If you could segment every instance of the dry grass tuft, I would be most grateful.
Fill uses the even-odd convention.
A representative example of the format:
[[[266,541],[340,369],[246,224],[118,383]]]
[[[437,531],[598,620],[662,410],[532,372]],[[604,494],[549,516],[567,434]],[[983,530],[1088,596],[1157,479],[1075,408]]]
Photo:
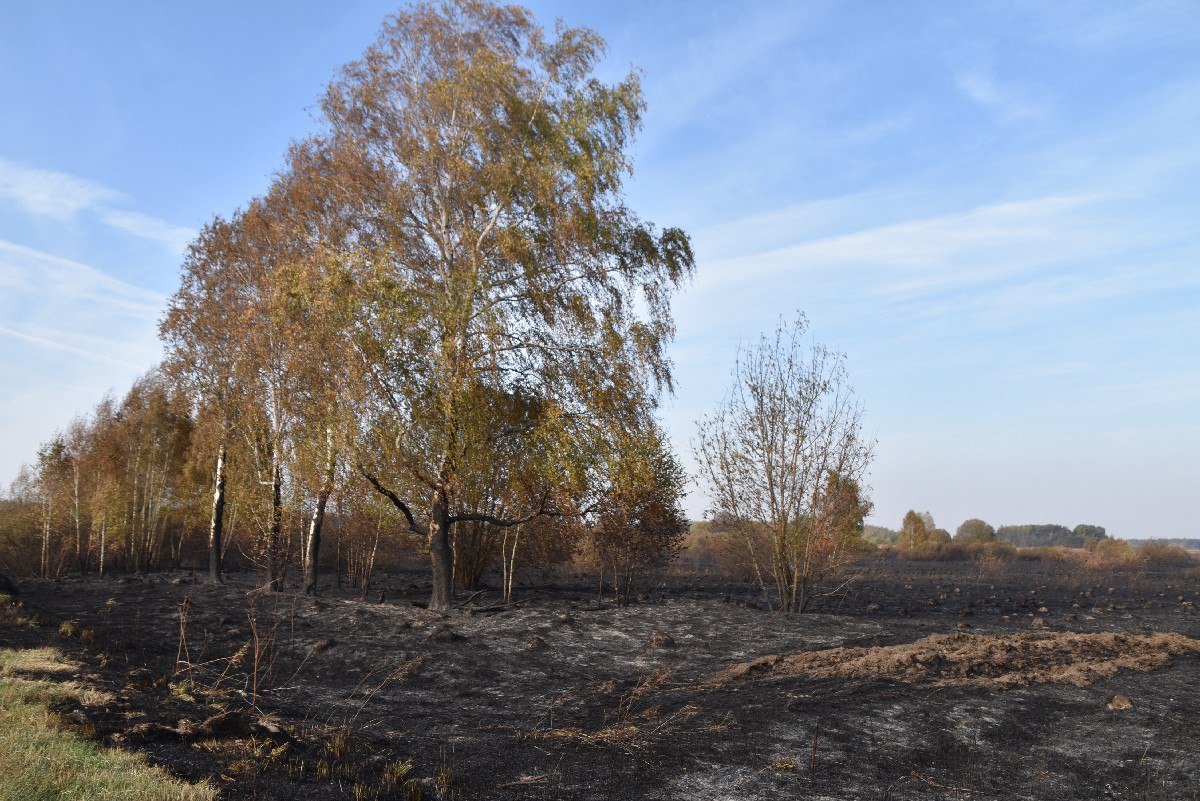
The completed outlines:
[[[114,699],[110,694],[73,681],[53,682],[29,677],[38,675],[72,673],[80,666],[63,658],[57,650],[49,648],[19,650],[0,649],[0,681],[13,688],[20,688],[34,703],[45,703],[71,697],[87,707],[110,703]]]
[[[76,670],[77,666],[65,660],[59,652],[52,648],[38,648],[19,650],[0,649],[0,676],[12,676],[19,673],[66,673]]]

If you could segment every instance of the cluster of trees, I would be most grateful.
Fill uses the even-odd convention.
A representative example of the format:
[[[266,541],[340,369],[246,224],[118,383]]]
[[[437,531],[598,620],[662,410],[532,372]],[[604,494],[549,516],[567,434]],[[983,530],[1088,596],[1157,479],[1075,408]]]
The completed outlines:
[[[963,522],[956,530],[954,540],[967,543],[983,543],[994,542],[998,539],[995,528],[981,519],[972,518]]]
[[[13,491],[14,503],[39,517],[41,576],[57,575],[71,556],[81,572],[111,564],[134,570],[179,563],[188,541],[206,542],[210,580],[220,582],[232,535],[273,591],[298,567],[305,591],[315,592],[329,521],[342,528],[348,575],[368,581],[383,531],[421,541],[430,558],[433,611],[448,610],[454,586],[474,587],[488,568],[499,565],[507,597],[519,558],[550,566],[586,546],[618,601],[627,600],[638,572],[676,553],[689,529],[680,504],[688,481],[656,418],[657,403],[674,386],[665,347],[674,335],[671,296],[695,269],[690,240],[679,228],[657,229],[626,206],[621,185],[631,170],[628,149],[645,108],[636,72],[610,85],[592,75],[605,45],[593,31],[560,25],[549,34],[524,9],[472,0],[402,10],[386,22],[376,43],[332,81],[320,104],[321,129],[292,146],[268,190],[231,216],[209,222],[190,246],[160,329],[166,358],[117,405],[109,400],[47,444]],[[804,343],[804,318],[740,351],[726,402],[701,422],[696,451],[719,524],[738,541],[769,603],[785,611],[804,611],[861,547],[864,518],[870,508],[863,481],[873,451],[841,354]]]
[[[20,574],[54,578],[68,572],[128,572],[196,565],[203,557],[213,518],[212,458],[221,448],[193,414],[189,400],[157,369],[140,377],[120,401],[106,396],[89,414],[77,417],[40,447],[35,462],[23,468],[0,506],[0,566]],[[222,507],[215,517],[232,536],[218,539],[217,563],[230,556],[242,565],[262,564],[260,531],[268,524],[269,514],[257,473],[239,458],[220,470]],[[339,478],[332,523],[339,535],[336,552],[326,559],[353,587],[368,583],[379,541],[379,504],[373,495]],[[305,523],[306,499],[291,481],[281,500],[284,570],[303,557],[297,546]],[[226,449],[224,464],[231,463],[229,451],[241,453],[235,442]]]
[[[631,170],[627,150],[645,108],[636,72],[610,86],[592,76],[604,42],[590,30],[560,26],[550,35],[523,9],[464,0],[403,11],[386,21],[378,41],[331,83],[321,102],[321,131],[293,145],[270,190],[227,219],[215,218],[188,248],[180,285],[160,326],[167,357],[152,383],[161,387],[164,412],[190,429],[185,437],[154,428],[154,454],[134,457],[132,513],[99,517],[123,528],[133,568],[160,563],[165,531],[198,519],[181,511],[202,506],[192,484],[180,479],[185,462],[211,475],[208,526],[211,579],[220,581],[227,506],[245,509],[256,521],[255,555],[276,590],[294,559],[304,562],[307,588],[314,588],[324,519],[332,508],[344,517],[350,483],[385,500],[400,529],[424,540],[431,556],[434,610],[448,609],[454,574],[467,583],[480,572],[478,555],[500,540],[507,565],[521,540],[593,532],[602,563],[629,586],[631,561],[671,547],[686,534],[678,467],[654,416],[658,396],[673,385],[664,347],[673,335],[670,296],[694,271],[690,239],[678,228],[656,229],[625,206],[621,183]],[[63,513],[57,486],[71,483],[70,436],[42,456],[29,487],[48,520]],[[616,528],[635,533],[636,546],[611,546]]]
[[[914,550],[927,547],[936,547],[951,542],[951,536],[946,530],[936,527],[932,515],[927,511],[918,513],[914,510],[909,510],[902,521],[898,542],[905,549]]]
[[[152,372],[138,380],[120,403],[105,397],[87,417],[79,417],[39,448],[35,464],[24,466],[9,491],[0,519],[0,536],[7,557],[19,571],[49,579],[69,569],[84,573],[97,569],[102,575],[109,566],[138,571],[157,564],[178,564],[189,533],[202,518],[203,482],[195,471],[193,420],[179,409],[178,399],[159,374]]]
[[[1130,569],[1170,569],[1195,566],[1197,558],[1187,550],[1187,540],[1124,540],[1109,538],[1104,527],[1083,523],[1072,529],[1059,525],[993,526],[978,518],[969,519],[960,524],[953,536],[943,529],[937,528],[930,513],[911,510],[906,513],[899,530],[876,526],[864,526],[864,539],[876,546],[894,546],[902,553],[913,558],[957,561],[985,558],[1006,560],[1025,559],[1051,559],[1099,570]]]
[[[891,545],[895,544],[899,538],[899,531],[887,527],[874,524],[865,524],[862,535],[865,542],[876,546]]]

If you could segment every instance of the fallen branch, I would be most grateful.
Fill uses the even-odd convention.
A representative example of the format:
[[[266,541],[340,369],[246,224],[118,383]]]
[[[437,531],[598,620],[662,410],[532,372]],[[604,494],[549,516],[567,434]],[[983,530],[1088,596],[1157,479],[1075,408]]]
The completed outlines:
[[[456,608],[464,608],[470,604],[479,596],[486,592],[486,588],[476,592],[463,601],[455,605]]]
[[[967,787],[960,787],[941,784],[929,777],[925,776],[914,770],[911,772],[910,776],[919,780],[933,787],[958,793],[963,793],[972,794],[976,792],[974,789]]]

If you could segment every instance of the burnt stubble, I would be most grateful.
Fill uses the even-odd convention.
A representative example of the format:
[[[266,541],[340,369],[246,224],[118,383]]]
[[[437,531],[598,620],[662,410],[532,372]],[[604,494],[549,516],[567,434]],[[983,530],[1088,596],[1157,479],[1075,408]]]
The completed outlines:
[[[1200,655],[1187,644],[1200,639],[1200,580],[1193,571],[1094,573],[1035,561],[982,571],[976,564],[871,560],[846,593],[821,600],[814,614],[782,615],[766,611],[752,587],[723,579],[676,576],[628,607],[599,603],[583,578],[524,589],[507,608],[492,589],[458,599],[465,604],[447,616],[433,615],[421,606],[429,592],[419,573],[393,573],[376,582],[369,593],[328,588],[320,598],[252,590],[258,576],[233,576],[223,587],[196,583],[186,574],[19,584],[25,614],[43,625],[2,625],[3,640],[16,647],[52,644],[83,663],[80,679],[117,696],[105,709],[60,709],[65,723],[112,746],[135,749],[187,779],[208,778],[225,798],[692,799],[825,798],[1200,799]],[[1046,649],[1046,668],[1006,682],[992,649],[1014,638]],[[1074,638],[1078,652],[1060,650],[1068,633],[1101,635],[1120,663],[1100,676],[1071,672],[1093,640]],[[985,656],[965,668],[948,653],[954,643],[983,643]],[[843,676],[809,669],[844,663],[851,652],[867,667]],[[1149,653],[1156,634],[1178,634],[1171,653]],[[88,636],[59,634],[64,619]]]

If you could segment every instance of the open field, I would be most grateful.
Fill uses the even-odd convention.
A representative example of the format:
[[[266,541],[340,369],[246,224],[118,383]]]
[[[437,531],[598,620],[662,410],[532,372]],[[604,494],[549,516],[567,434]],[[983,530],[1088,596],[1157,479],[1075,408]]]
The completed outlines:
[[[1200,579],[1184,573],[1130,576],[1055,572],[1039,563],[1014,565],[982,577],[974,564],[881,562],[851,592],[814,614],[788,617],[761,611],[742,586],[706,588],[678,580],[625,609],[597,603],[582,583],[535,588],[506,610],[486,591],[448,619],[433,618],[419,605],[429,591],[417,575],[393,574],[376,583],[367,599],[332,589],[321,599],[251,593],[250,576],[213,588],[179,575],[19,585],[23,607],[7,607],[0,643],[19,649],[52,644],[84,665],[74,679],[112,696],[108,704],[60,706],[66,724],[110,746],[138,749],[182,778],[212,780],[223,798],[720,798],[1111,798],[1200,799],[1200,618],[1195,615]]]

